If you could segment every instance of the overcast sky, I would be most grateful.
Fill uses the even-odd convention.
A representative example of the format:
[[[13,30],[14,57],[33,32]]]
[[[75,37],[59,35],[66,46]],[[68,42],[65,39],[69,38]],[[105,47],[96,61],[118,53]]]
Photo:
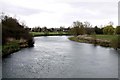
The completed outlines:
[[[67,27],[72,25],[73,21],[78,21],[76,20],[83,22],[87,21],[91,23],[93,26],[98,25],[105,25],[109,23],[109,21],[115,22],[114,23],[114,25],[118,25],[118,0],[82,0],[0,0],[0,11],[4,12],[5,13],[15,17],[21,21],[19,22],[23,22],[29,27],[33,27],[37,26],[44,27],[42,26],[52,27],[56,27],[63,26]]]

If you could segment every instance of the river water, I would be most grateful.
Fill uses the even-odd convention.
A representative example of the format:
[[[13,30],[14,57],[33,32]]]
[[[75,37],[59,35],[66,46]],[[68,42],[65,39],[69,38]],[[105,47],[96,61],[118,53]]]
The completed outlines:
[[[35,46],[31,48],[26,48],[14,53],[15,54],[10,55],[7,57],[3,59],[2,64],[3,72],[2,77],[5,78],[118,78],[118,56],[117,52],[113,49],[111,48],[107,48],[99,46],[95,46],[91,44],[81,43],[71,41],[67,39],[69,37],[65,36],[50,36],[44,37],[36,37],[34,38],[35,42]]]

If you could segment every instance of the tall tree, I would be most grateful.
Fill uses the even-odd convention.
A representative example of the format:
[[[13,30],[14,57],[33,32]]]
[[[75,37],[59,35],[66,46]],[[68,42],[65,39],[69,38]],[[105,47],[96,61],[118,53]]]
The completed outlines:
[[[94,28],[92,28],[92,26],[89,22],[85,21],[87,22],[84,22],[85,32],[87,34],[93,34],[94,32]]]
[[[114,29],[112,25],[106,25],[108,26],[104,27],[103,32],[105,34],[110,34],[110,35],[114,33]]]
[[[96,34],[103,34],[103,32],[102,28],[98,28],[96,25],[94,29]]]
[[[82,22],[76,21],[77,22],[73,22],[73,23],[72,33],[75,35],[81,35],[85,34],[85,30],[84,26]]]

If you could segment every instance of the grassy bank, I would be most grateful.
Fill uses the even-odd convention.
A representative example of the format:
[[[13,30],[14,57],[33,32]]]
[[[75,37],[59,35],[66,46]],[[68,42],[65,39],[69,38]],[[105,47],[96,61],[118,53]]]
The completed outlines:
[[[28,47],[28,43],[26,41],[14,40],[15,41],[11,41],[3,45],[2,46],[2,50],[1,48],[2,52],[2,57],[5,57],[10,54],[14,52],[18,51],[23,48]]]
[[[117,35],[95,35],[95,36],[97,39],[109,40],[109,41],[113,40],[114,37],[115,39]],[[90,35],[90,37],[94,37],[94,36],[94,35]]]
[[[67,35],[71,35],[69,33],[65,32],[46,32],[48,33],[42,32],[30,32],[30,33],[33,37],[38,36],[56,36]]]
[[[20,50],[20,46],[17,41],[13,42],[10,42],[2,46],[2,56],[4,57],[10,54],[19,50]]]
[[[109,47],[120,48],[119,44],[118,46],[119,42],[119,41],[118,37],[119,39],[118,35],[90,35],[83,37],[84,36],[80,37],[82,36],[77,36],[69,37],[70,40],[83,43],[89,43],[102,46],[107,47]]]

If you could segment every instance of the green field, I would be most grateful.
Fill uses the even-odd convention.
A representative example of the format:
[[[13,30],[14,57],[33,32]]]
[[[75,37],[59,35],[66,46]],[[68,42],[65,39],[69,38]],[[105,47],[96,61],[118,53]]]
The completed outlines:
[[[70,35],[66,32],[46,32],[48,33],[40,32],[31,32],[29,33],[33,36],[51,36],[64,35]]]
[[[33,35],[31,36],[52,36],[56,35],[54,36],[59,35],[70,35],[68,33],[64,32],[48,32],[47,35],[43,32],[31,32],[29,33]],[[116,35],[87,35],[91,37],[96,37],[98,39],[102,39],[111,41],[112,40],[118,36]]]
[[[102,39],[111,41],[112,40],[118,36],[116,35],[94,35],[97,39]],[[93,35],[89,35],[91,36],[89,37],[93,37]]]

